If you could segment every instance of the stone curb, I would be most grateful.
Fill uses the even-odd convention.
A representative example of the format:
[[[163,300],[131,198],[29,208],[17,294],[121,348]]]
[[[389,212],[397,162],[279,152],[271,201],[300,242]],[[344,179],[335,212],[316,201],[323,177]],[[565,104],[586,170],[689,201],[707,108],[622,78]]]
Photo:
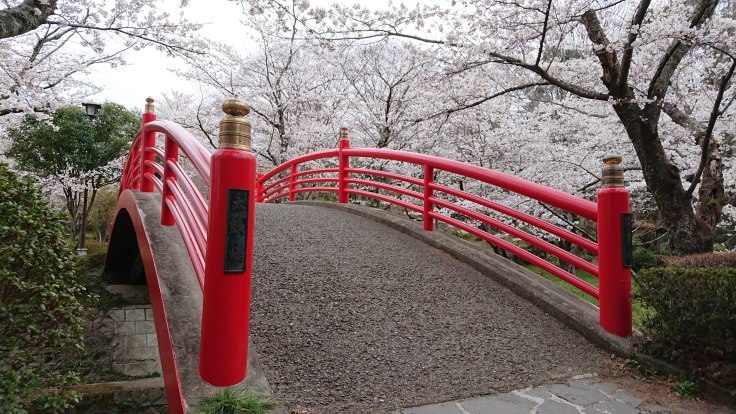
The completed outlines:
[[[581,298],[515,263],[464,240],[441,231],[427,232],[417,223],[395,214],[373,208],[357,205],[318,201],[297,201],[290,204],[331,208],[352,213],[390,227],[447,253],[503,285],[576,331],[597,346],[620,357],[626,357],[634,353],[633,340],[641,336],[637,332],[629,338],[622,338],[611,334],[601,328],[598,322],[598,308]]]

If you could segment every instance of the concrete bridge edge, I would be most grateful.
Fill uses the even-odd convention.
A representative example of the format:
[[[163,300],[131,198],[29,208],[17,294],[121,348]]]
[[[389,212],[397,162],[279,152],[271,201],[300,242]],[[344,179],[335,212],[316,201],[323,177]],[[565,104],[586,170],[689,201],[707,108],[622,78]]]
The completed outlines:
[[[467,264],[486,276],[491,278],[554,317],[562,323],[579,333],[593,344],[620,357],[627,357],[634,353],[634,344],[642,336],[636,331],[630,338],[622,338],[605,331],[598,323],[598,308],[583,299],[513,262],[460,238],[439,230],[431,232],[425,231],[420,224],[397,214],[374,208],[358,205],[319,201],[296,201],[288,204],[323,207],[343,211],[363,217],[397,230],[442,251]]]
[[[178,373],[178,384],[173,383],[171,378],[164,378],[171,412],[184,412],[196,406],[202,397],[217,392],[220,388],[212,386],[201,380],[198,373],[202,304],[202,293],[181,236],[175,226],[167,227],[160,224],[161,199],[159,193],[143,193],[126,189],[120,196],[113,221],[105,271],[106,275],[125,273],[111,267],[116,254],[125,254],[126,249],[139,248],[144,267],[153,309],[158,338],[170,338],[172,346],[162,347],[159,339],[159,351],[164,372],[168,359],[169,373],[172,369]],[[253,390],[268,396],[274,395],[258,360],[257,352],[249,340],[249,353],[247,363],[247,379],[232,388]],[[134,227],[119,224],[121,210],[127,213]],[[175,388],[179,388],[178,401],[172,401],[172,395],[178,394]],[[133,230],[135,235],[121,234]],[[136,247],[131,240],[137,241]]]

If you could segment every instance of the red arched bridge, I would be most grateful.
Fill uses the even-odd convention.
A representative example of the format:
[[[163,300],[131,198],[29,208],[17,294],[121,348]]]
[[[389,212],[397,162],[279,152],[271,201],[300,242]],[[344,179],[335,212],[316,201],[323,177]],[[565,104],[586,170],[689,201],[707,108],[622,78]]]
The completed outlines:
[[[204,388],[237,385],[246,377],[246,368],[256,363],[248,355],[248,332],[255,217],[258,211],[257,203],[271,203],[281,200],[296,201],[300,193],[336,193],[337,204],[348,204],[351,196],[388,203],[411,212],[423,222],[423,231],[432,232],[437,222],[467,232],[551,274],[598,300],[599,324],[608,333],[625,338],[632,333],[629,202],[618,157],[604,158],[602,185],[594,202],[519,178],[473,165],[428,155],[384,149],[350,147],[346,129],[341,129],[338,147],[296,157],[267,172],[258,174],[255,157],[251,152],[250,124],[245,118],[250,108],[239,100],[226,100],[223,107],[218,149],[212,154],[193,136],[178,124],[156,119],[150,98],[143,116],[143,127],[133,142],[125,164],[112,230],[106,266],[108,277],[119,282],[147,283],[151,298],[169,408],[172,413],[185,412],[187,395],[202,395]],[[594,224],[597,241],[562,226],[518,210],[462,188],[452,187],[437,180],[440,174],[456,176],[523,196]],[[416,170],[413,176],[369,167],[376,161],[401,163],[405,170]],[[548,259],[559,263],[565,262],[599,279],[596,287]],[[549,241],[562,240],[579,247],[580,256]],[[515,239],[533,248],[525,251]]]

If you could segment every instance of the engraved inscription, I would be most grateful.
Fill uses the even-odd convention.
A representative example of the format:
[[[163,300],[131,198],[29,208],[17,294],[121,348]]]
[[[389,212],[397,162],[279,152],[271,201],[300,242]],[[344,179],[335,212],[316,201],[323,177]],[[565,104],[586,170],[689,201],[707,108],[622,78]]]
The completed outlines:
[[[240,273],[245,271],[246,265],[246,256],[249,207],[249,190],[228,189],[228,202],[225,253],[224,273]]]
[[[633,267],[634,263],[633,254],[632,225],[632,217],[630,213],[625,213],[621,215],[622,235],[623,263],[622,263],[624,267]]]

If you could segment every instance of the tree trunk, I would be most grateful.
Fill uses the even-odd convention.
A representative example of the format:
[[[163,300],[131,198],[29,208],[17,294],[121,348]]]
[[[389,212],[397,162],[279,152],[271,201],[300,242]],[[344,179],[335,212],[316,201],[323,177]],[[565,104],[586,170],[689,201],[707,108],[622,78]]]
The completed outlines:
[[[693,210],[691,199],[683,187],[679,171],[670,161],[666,155],[659,136],[657,127],[659,116],[658,109],[650,104],[642,110],[637,104],[625,102],[614,106],[615,111],[623,124],[638,156],[648,190],[652,195],[661,214],[669,234],[670,252],[679,255],[712,251],[714,233],[707,223],[696,216]]]
[[[714,233],[722,215],[723,206],[726,202],[723,179],[723,164],[719,144],[715,138],[712,138],[708,147],[707,164],[703,170],[698,192],[698,198],[699,202],[697,207],[696,214],[697,218],[703,221],[710,229]]]
[[[46,1],[40,0],[27,0],[16,6],[0,10],[0,39],[17,36],[33,30],[45,23],[47,18],[54,13],[56,6],[56,0],[50,0]]]
[[[83,193],[82,212],[80,230],[79,249],[86,249],[86,232],[88,212],[88,190],[89,189],[85,188]]]

